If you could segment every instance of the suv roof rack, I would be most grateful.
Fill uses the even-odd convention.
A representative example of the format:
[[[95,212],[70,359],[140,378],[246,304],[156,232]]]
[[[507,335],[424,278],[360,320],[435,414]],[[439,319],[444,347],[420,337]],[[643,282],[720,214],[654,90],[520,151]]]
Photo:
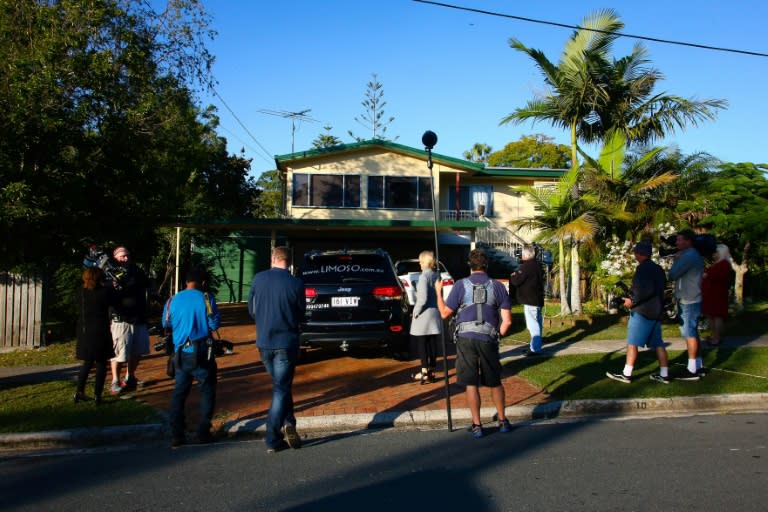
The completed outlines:
[[[383,257],[387,257],[388,253],[381,248],[369,249],[355,249],[343,248],[345,249],[333,250],[327,250],[313,249],[305,253],[305,258],[312,259],[318,256],[336,255],[355,254],[376,254]]]

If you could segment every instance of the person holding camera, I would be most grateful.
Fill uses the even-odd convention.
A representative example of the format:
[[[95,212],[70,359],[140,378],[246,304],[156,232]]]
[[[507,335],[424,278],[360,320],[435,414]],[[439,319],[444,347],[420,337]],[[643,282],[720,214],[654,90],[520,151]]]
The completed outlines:
[[[680,327],[681,336],[685,338],[688,355],[687,369],[680,375],[676,376],[676,380],[693,381],[699,380],[704,373],[699,349],[698,326],[698,318],[701,313],[701,284],[704,266],[704,262],[698,250],[694,247],[695,235],[692,230],[682,230],[676,236],[675,244],[678,250],[674,257],[674,261],[668,273],[669,279],[675,281],[675,294],[678,304],[678,311],[682,323]]]
[[[114,347],[115,356],[111,361],[112,381],[110,393],[116,395],[122,392],[136,389],[138,381],[135,375],[141,357],[150,353],[150,343],[147,325],[147,292],[150,286],[150,282],[144,271],[132,262],[130,253],[126,247],[120,246],[113,251],[113,257],[119,270],[119,278],[112,281],[117,297],[111,313],[111,330]],[[125,381],[120,381],[120,364],[126,364]]]
[[[186,273],[186,289],[169,298],[163,309],[163,327],[171,330],[174,346],[175,384],[171,402],[169,419],[172,436],[171,447],[176,447],[186,443],[185,431],[186,427],[184,409],[186,400],[190,392],[193,380],[197,380],[201,392],[200,407],[200,416],[197,432],[198,441],[203,445],[214,441],[211,429],[216,396],[217,374],[217,365],[215,359],[215,346],[210,332],[217,330],[221,321],[215,298],[212,294],[203,292],[206,276],[204,269],[193,267]]]
[[[640,347],[655,348],[660,367],[659,374],[651,374],[651,380],[666,384],[670,383],[668,356],[661,332],[661,325],[664,309],[664,292],[666,281],[666,275],[661,267],[650,259],[652,254],[652,244],[648,241],[639,241],[634,248],[634,256],[638,264],[633,276],[629,296],[623,298],[623,304],[630,312],[627,330],[627,351],[623,371],[619,373],[606,372],[607,377],[623,383],[631,383],[633,371]]]
[[[443,319],[447,319],[456,314],[456,373],[458,383],[465,386],[465,394],[472,418],[472,424],[469,430],[473,437],[480,438],[484,435],[480,414],[481,399],[478,386],[490,387],[492,399],[496,408],[499,432],[511,432],[511,426],[505,414],[505,392],[501,380],[502,367],[499,354],[499,341],[508,331],[512,323],[510,298],[505,286],[487,275],[488,259],[483,249],[473,249],[469,256],[470,276],[455,283],[448,297],[444,300],[442,294],[442,281],[438,279],[435,284],[438,309]]]
[[[523,305],[524,316],[530,336],[529,348],[525,352],[525,357],[541,354],[543,341],[542,335],[543,329],[542,308],[544,304],[544,276],[541,266],[536,258],[536,248],[530,245],[525,245],[521,252],[522,262],[517,271],[511,274],[509,281],[510,285],[515,286],[517,301]]]
[[[272,379],[272,397],[267,417],[265,441],[268,454],[280,451],[288,447],[296,449],[301,447],[301,439],[296,429],[296,422],[292,392],[292,385],[300,353],[299,326],[305,315],[306,301],[303,280],[291,275],[288,269],[290,265],[290,253],[287,247],[274,247],[271,252],[271,268],[256,274],[252,281],[248,298],[248,312],[255,322],[256,332],[256,342],[261,360]]]

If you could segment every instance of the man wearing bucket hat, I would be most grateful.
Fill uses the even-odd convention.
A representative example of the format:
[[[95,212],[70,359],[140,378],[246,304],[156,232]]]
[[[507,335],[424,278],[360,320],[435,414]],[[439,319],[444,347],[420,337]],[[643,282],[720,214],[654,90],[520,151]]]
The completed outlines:
[[[624,306],[631,311],[628,323],[627,350],[624,370],[618,373],[606,372],[607,377],[623,383],[630,383],[640,347],[646,347],[655,349],[660,365],[660,373],[650,375],[651,380],[666,384],[670,383],[668,357],[661,333],[661,320],[663,316],[664,292],[666,277],[663,269],[651,260],[652,246],[649,241],[644,240],[637,243],[634,248],[634,256],[638,263],[632,281],[629,297],[624,297]]]

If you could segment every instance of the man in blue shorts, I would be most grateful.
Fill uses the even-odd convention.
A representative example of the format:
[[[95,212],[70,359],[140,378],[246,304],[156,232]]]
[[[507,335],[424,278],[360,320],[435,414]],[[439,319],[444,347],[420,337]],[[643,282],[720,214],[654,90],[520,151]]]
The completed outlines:
[[[502,367],[499,354],[499,338],[505,336],[512,323],[509,296],[506,287],[486,274],[488,259],[483,249],[474,249],[469,254],[470,276],[455,283],[448,297],[443,301],[442,283],[439,279],[435,285],[439,310],[442,318],[446,319],[456,313],[457,336],[456,341],[457,360],[456,365],[457,382],[466,387],[465,393],[472,417],[472,425],[469,430],[473,437],[480,438],[484,435],[480,414],[480,401],[479,386],[491,387],[491,396],[497,411],[498,427],[500,432],[510,432],[511,426],[505,415],[505,392],[501,380]]]
[[[688,355],[687,369],[675,377],[676,380],[693,381],[699,380],[704,373],[702,366],[702,359],[699,351],[698,320],[701,310],[701,283],[704,266],[704,262],[701,256],[694,246],[695,233],[690,230],[681,230],[676,237],[676,246],[678,250],[674,257],[674,261],[669,271],[669,279],[675,281],[675,294],[678,304],[678,311],[682,323],[680,327],[681,336],[685,338]]]
[[[607,377],[623,383],[631,383],[633,371],[640,347],[655,348],[660,366],[660,373],[651,375],[651,380],[666,384],[670,383],[668,357],[661,333],[661,321],[663,317],[664,292],[666,277],[663,269],[650,259],[652,252],[652,244],[647,241],[639,241],[634,248],[634,256],[638,263],[633,279],[629,297],[624,297],[624,306],[631,310],[628,326],[626,362],[623,371],[619,373],[606,372]]]

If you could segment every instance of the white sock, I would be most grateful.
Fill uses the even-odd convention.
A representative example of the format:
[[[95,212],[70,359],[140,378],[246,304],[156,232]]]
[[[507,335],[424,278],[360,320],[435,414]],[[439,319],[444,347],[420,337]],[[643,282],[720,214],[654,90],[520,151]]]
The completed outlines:
[[[631,378],[633,370],[633,366],[629,365],[625,365],[623,371],[623,375]]]
[[[696,359],[688,359],[687,368],[690,373],[696,373],[697,369],[697,366]]]
[[[669,375],[669,371],[668,367],[660,367],[660,371],[659,369],[660,375],[662,377],[668,377]]]

